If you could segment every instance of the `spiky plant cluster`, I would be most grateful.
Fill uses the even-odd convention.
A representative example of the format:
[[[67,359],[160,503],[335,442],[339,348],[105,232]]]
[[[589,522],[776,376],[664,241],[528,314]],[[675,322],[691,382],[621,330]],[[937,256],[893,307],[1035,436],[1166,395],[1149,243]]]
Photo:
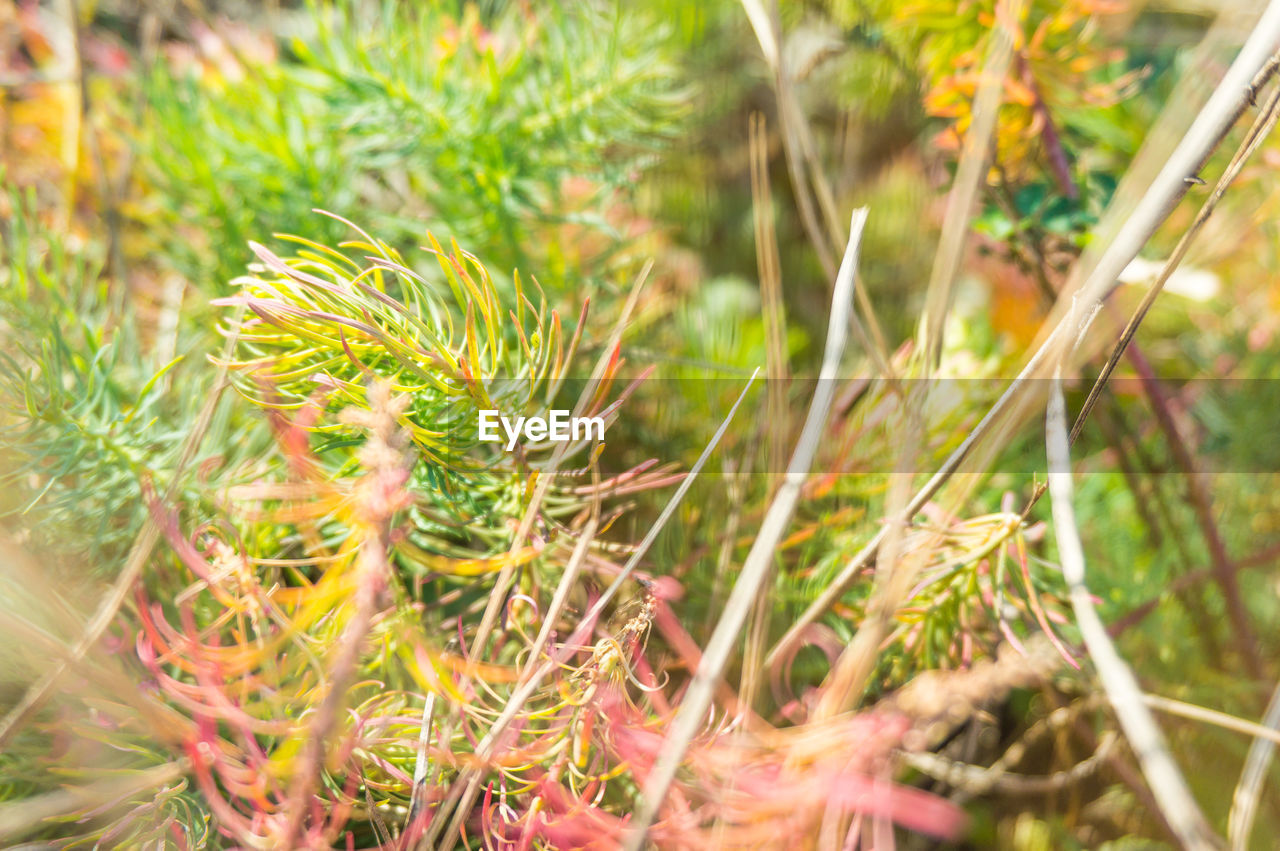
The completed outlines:
[[[0,230],[0,321],[6,345],[0,357],[0,452],[2,456],[0,517],[29,529],[35,549],[84,557],[99,569],[119,558],[144,517],[139,487],[144,479],[162,488],[173,485],[190,419],[206,397],[211,377],[207,370],[194,368],[162,343],[149,346],[132,328],[122,327],[102,284],[103,258],[95,248],[69,239],[39,220],[33,199],[16,195],[6,199],[12,215]],[[231,466],[263,444],[250,437],[237,445],[219,445],[220,461]],[[229,425],[224,411],[213,426],[220,435]],[[198,487],[186,492],[191,499],[203,500]]]
[[[219,303],[246,309],[248,319],[225,330],[238,343],[230,367],[239,392],[264,408],[315,435],[316,457],[322,468],[340,473],[352,468],[360,441],[358,430],[334,413],[369,408],[369,388],[383,383],[406,400],[398,419],[407,429],[417,457],[412,474],[411,525],[396,549],[401,564],[421,579],[439,575],[475,577],[529,562],[541,544],[508,554],[513,531],[556,444],[523,444],[512,454],[501,444],[479,442],[479,412],[496,411],[509,416],[544,415],[564,401],[583,327],[567,341],[559,315],[540,294],[533,303],[516,273],[514,299],[502,300],[485,266],[455,245],[449,255],[431,238],[438,274],[427,277],[412,270],[389,245],[362,233],[363,239],[343,244],[347,254],[305,241],[297,256],[286,261],[254,243],[261,264],[256,274],[241,280],[242,292]],[[553,479],[537,534],[545,541],[582,522],[581,512],[592,497],[604,497],[624,486],[629,493],[668,481],[670,471],[647,464],[594,484],[567,465],[593,465],[604,445],[583,439],[562,446],[559,458],[567,467],[546,473]],[[612,363],[581,410],[611,425],[628,390],[611,403],[606,400],[619,364]]]
[[[314,3],[296,17],[287,39],[229,47],[224,65],[196,65],[184,73],[158,67],[147,96],[153,106],[146,132],[153,140],[145,171],[162,189],[157,212],[171,229],[163,249],[169,262],[219,285],[240,272],[235,258],[246,241],[273,232],[295,233],[330,244],[345,236],[343,226],[309,215],[310,207],[368,211],[363,222],[400,251],[417,246],[424,223],[486,257],[504,276],[514,268],[536,268],[558,290],[570,274],[599,276],[601,259],[619,245],[607,212],[685,113],[683,94],[672,84],[674,64],[664,23],[640,8],[609,10],[590,4],[501,4],[492,15],[439,3],[358,2]],[[263,53],[283,53],[283,62],[261,61]],[[570,243],[563,237],[566,224],[580,237]],[[228,203],[228,198],[253,198],[252,204]]]
[[[577,621],[593,598],[591,581],[551,612],[547,584],[571,570],[610,576],[615,545],[584,538],[579,524],[611,497],[608,484],[568,491],[542,510],[546,537],[517,554],[461,560],[441,541],[443,529],[465,538],[474,518],[437,505],[458,488],[485,495],[487,477],[519,476],[527,493],[543,453],[524,453],[504,473],[478,445],[462,444],[445,453],[428,419],[456,406],[544,404],[530,394],[565,372],[572,350],[547,358],[528,337],[556,351],[556,321],[525,305],[536,329],[500,321],[499,299],[476,259],[438,251],[441,289],[462,303],[456,305],[369,237],[346,248],[366,254],[364,268],[318,245],[285,262],[259,246],[261,265],[226,306],[247,308],[252,317],[234,328],[241,385],[274,421],[280,462],[275,476],[238,488],[220,516],[193,521],[147,489],[148,506],[168,545],[150,588],[139,592],[121,675],[140,676],[147,687],[113,711],[122,727],[146,716],[165,720],[144,751],[170,755],[160,768],[189,777],[219,836],[238,845],[263,848],[439,842],[444,821],[455,820],[464,834],[515,847],[572,847],[592,833],[619,838],[671,714],[669,665],[654,657],[650,633],[692,668],[698,651],[670,607],[678,585],[639,573],[626,602],[601,621]],[[891,785],[888,756],[914,725],[895,713],[775,731],[733,698],[726,698],[679,794],[694,809],[662,821],[654,837],[676,845],[707,836],[744,847],[821,821],[860,813],[940,835],[955,833],[962,817],[945,803]],[[185,785],[146,810],[126,809],[78,837],[146,836],[160,824],[186,844],[204,841],[187,823]],[[480,607],[449,602],[486,586],[495,567],[515,564],[530,568],[503,605],[503,630],[492,649],[476,644]],[[453,784],[467,771],[477,772],[485,791],[472,812],[450,809]],[[407,564],[452,581],[419,595]],[[566,526],[555,518],[571,501],[584,513]],[[516,692],[546,664],[551,672],[520,698]],[[478,313],[451,335],[448,315]],[[766,794],[774,782],[785,782],[792,800]],[[496,499],[481,515],[493,527],[501,509]],[[421,562],[424,539],[445,552]],[[494,380],[499,363],[513,370],[514,381]],[[629,490],[662,483],[632,475]],[[835,786],[845,791],[813,798],[810,792]],[[841,736],[859,747],[830,748]]]
[[[1043,527],[1031,525],[1016,511],[961,519],[942,516],[931,510],[903,541],[903,558],[914,560],[915,580],[894,615],[895,624],[883,644],[878,675],[882,688],[889,691],[923,671],[969,668],[975,660],[994,656],[997,648],[1006,643],[1021,650],[1029,636],[1045,635],[1057,649],[1064,664],[1078,664],[1057,634],[1067,622],[1060,584],[1052,567],[1038,562],[1028,551],[1028,540],[1043,536]],[[812,632],[808,643],[832,661],[856,630],[869,601],[874,569],[868,569],[866,579],[834,608],[839,618]],[[781,591],[784,597],[801,601],[811,599],[815,588],[828,584],[862,541],[837,538],[822,545],[825,554],[817,563],[788,577]],[[786,692],[799,646],[788,652],[784,667],[771,672],[775,692],[784,706],[799,696]]]

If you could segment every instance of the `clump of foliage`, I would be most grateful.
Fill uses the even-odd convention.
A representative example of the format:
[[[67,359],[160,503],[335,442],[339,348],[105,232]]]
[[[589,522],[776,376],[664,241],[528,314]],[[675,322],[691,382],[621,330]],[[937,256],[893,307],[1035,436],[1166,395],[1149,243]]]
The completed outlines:
[[[330,244],[343,237],[343,225],[311,216],[312,208],[365,212],[362,223],[400,251],[417,246],[425,225],[478,252],[505,275],[516,267],[539,272],[544,282],[560,290],[575,276],[600,268],[599,257],[583,253],[594,230],[599,255],[611,252],[616,232],[606,215],[659,144],[674,132],[683,110],[663,23],[639,8],[603,9],[587,3],[535,7],[517,3],[482,18],[472,4],[459,16],[441,3],[320,3],[301,19],[305,34],[283,41],[280,61],[231,63],[230,74],[198,65],[185,75],[159,67],[150,82],[147,172],[156,183],[156,200],[171,237],[159,249],[216,287],[239,272],[236,256],[247,240],[275,232],[295,233]],[[572,245],[562,237],[569,224],[579,236]]]
[[[4,395],[3,475],[3,517],[28,523],[38,550],[68,551],[96,560],[118,558],[144,517],[138,483],[145,480],[167,485],[175,471],[189,414],[196,409],[207,382],[172,383],[180,358],[161,363],[137,335],[121,331],[102,284],[103,257],[91,247],[80,247],[37,220],[32,197],[16,196],[9,199],[12,216],[3,232],[0,278],[3,332],[8,348],[0,358],[0,392]]]

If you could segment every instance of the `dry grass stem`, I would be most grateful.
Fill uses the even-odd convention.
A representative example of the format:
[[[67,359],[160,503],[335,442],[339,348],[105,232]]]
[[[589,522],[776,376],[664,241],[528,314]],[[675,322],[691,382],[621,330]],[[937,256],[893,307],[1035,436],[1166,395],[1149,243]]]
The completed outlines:
[[[858,252],[868,211],[859,208],[852,216],[849,241],[836,283],[819,381],[784,481],[770,505],[714,631],[706,645],[694,678],[670,725],[660,753],[644,786],[642,802],[631,824],[625,847],[633,851],[643,846],[648,828],[656,817],[688,747],[704,720],[718,681],[749,612],[770,573],[777,545],[787,529],[821,439],[835,393],[835,380],[845,346]]]
[[[1049,461],[1049,489],[1060,560],[1078,626],[1105,692],[1165,818],[1184,847],[1193,851],[1215,849],[1220,845],[1201,812],[1150,711],[1133,673],[1117,652],[1095,610],[1086,584],[1084,552],[1074,516],[1072,479],[1066,410],[1060,379],[1054,378],[1046,415],[1046,449]]]

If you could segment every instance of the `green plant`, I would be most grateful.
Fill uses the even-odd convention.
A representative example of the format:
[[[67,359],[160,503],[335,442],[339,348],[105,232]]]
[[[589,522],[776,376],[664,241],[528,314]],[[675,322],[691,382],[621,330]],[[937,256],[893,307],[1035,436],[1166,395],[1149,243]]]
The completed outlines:
[[[472,5],[458,18],[444,3],[342,2],[310,5],[306,35],[283,42],[280,62],[245,65],[234,80],[209,71],[203,78],[158,69],[149,83],[148,170],[156,183],[164,254],[210,292],[225,292],[248,238],[285,231],[330,244],[343,236],[343,226],[308,213],[317,206],[360,219],[397,250],[408,251],[431,229],[457,239],[501,270],[536,269],[556,292],[601,268],[598,257],[614,250],[618,234],[608,212],[624,201],[633,176],[679,125],[683,107],[665,27],[642,10],[589,4],[551,5],[538,9],[514,4],[483,22]]]
[[[36,535],[33,544],[45,551],[74,553],[104,567],[120,557],[145,516],[138,486],[146,479],[167,487],[175,475],[181,444],[212,380],[207,371],[184,362],[184,354],[158,363],[155,348],[147,350],[139,334],[113,315],[99,257],[92,247],[76,247],[39,221],[32,199],[14,196],[0,255],[0,299],[6,351],[0,355],[0,415],[4,422],[0,451],[4,456],[2,512],[11,523],[20,520]],[[238,460],[221,446],[215,452],[228,465]],[[219,432],[228,427],[226,411],[217,424]]]

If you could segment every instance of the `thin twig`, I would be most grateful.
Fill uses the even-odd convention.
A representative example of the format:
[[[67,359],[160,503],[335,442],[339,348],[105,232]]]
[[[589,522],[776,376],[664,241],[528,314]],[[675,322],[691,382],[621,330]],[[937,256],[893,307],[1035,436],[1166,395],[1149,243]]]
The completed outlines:
[[[771,3],[771,11],[765,9],[761,0],[742,0],[743,7],[760,44],[766,63],[774,76],[784,157],[802,225],[829,281],[837,276],[836,255],[843,241],[833,193],[825,180],[817,155],[813,133],[795,95],[791,76],[780,51],[781,33],[776,2]],[[888,355],[888,348],[865,287],[855,286],[856,305],[866,318],[865,328],[856,311],[850,312],[850,322],[855,334],[880,375],[893,379],[894,373]]]
[[[556,446],[546,468],[542,471],[509,550],[512,557],[499,573],[492,588],[471,647],[472,656],[481,658],[499,613],[505,604],[507,593],[514,581],[518,562],[514,556],[524,544],[538,516],[539,510],[567,450],[569,444],[561,443]],[[654,264],[651,259],[645,263],[634,284],[605,346],[601,351],[588,382],[575,406],[573,416],[579,416],[594,397],[601,380],[620,344],[622,336],[638,303],[640,294]],[[478,791],[479,771],[472,777],[465,773],[456,778],[444,806],[438,809],[424,839],[427,845],[443,839],[443,851],[448,851],[456,840],[457,828],[451,827],[447,835],[442,837],[440,832],[448,806],[461,800],[465,803],[454,815],[453,821],[460,827],[464,812],[471,806]]]
[[[1115,649],[1095,608],[1085,580],[1086,564],[1073,509],[1073,491],[1066,409],[1061,387],[1060,373],[1055,373],[1046,413],[1046,449],[1049,465],[1049,489],[1052,501],[1052,513],[1062,570],[1077,623],[1104,690],[1164,816],[1185,848],[1210,850],[1218,847],[1218,843],[1170,753],[1131,670]]]
[[[766,123],[763,114],[753,113],[750,118],[749,139],[754,229],[762,315],[766,340],[768,422],[779,423],[785,422],[786,382],[789,373],[786,346],[786,320],[782,294],[781,269],[768,172],[767,139]],[[787,430],[781,427],[772,429],[768,469],[771,473],[781,465],[786,446]]]
[[[1113,750],[1118,738],[1112,730],[1102,735],[1092,754],[1069,768],[1042,776],[1014,773],[997,766],[987,767],[951,760],[931,752],[905,753],[899,755],[905,764],[931,777],[964,792],[968,799],[993,792],[1005,794],[1042,795],[1062,790],[1078,783],[1095,773],[1102,762],[1108,758]]]
[[[1087,695],[1066,705],[1055,709],[1034,724],[1015,740],[991,766],[988,770],[998,773],[1006,772],[1021,762],[1032,745],[1051,732],[1063,733],[1068,724],[1074,724],[1084,712],[1094,709],[1101,701],[1101,695]],[[951,797],[956,804],[963,806],[976,794],[982,793],[967,787]],[[1093,753],[1097,754],[1101,752],[1101,739],[1093,747]],[[1111,752],[1107,750],[1103,759],[1110,757]]]
[[[437,693],[433,691],[427,694],[422,713],[413,782],[408,813],[406,817],[406,831],[413,828],[423,811],[425,792],[427,783],[428,755]]]
[[[64,40],[60,46],[68,71],[68,83],[72,88],[74,96],[64,101],[60,141],[61,164],[64,171],[62,220],[60,231],[68,231],[76,203],[77,176],[83,139],[86,97],[84,90],[83,58],[80,52],[78,13],[75,0],[60,0],[56,4],[58,16],[64,28],[62,35]]]
[[[1014,52],[1013,31],[1021,17],[1021,0],[1013,0],[1009,5],[1001,2],[993,35],[981,73],[981,82],[972,107],[973,120],[964,136],[963,150],[953,185],[948,195],[942,230],[929,279],[921,333],[927,368],[931,371],[937,368],[943,347],[946,317],[951,305],[953,288],[965,246],[965,239],[979,190],[984,185],[992,139],[997,123],[1005,81]]]
[[[1228,823],[1228,838],[1233,851],[1245,851],[1252,831],[1259,797],[1266,778],[1267,769],[1280,739],[1280,684],[1273,692],[1263,718],[1262,727],[1278,734],[1274,737],[1257,736],[1250,747],[1241,776],[1234,792]]]
[[[1167,398],[1154,372],[1135,344],[1128,350],[1129,357],[1140,377],[1143,390],[1178,467],[1187,480],[1187,497],[1208,549],[1214,578],[1224,599],[1236,649],[1250,676],[1256,680],[1264,677],[1263,664],[1249,619],[1248,609],[1241,594],[1225,543],[1214,516],[1211,496],[1206,482],[1171,412]]]
[[[935,473],[915,494],[900,514],[881,526],[875,534],[816,598],[777,642],[766,659],[767,667],[776,664],[812,623],[840,599],[863,570],[878,554],[894,526],[904,522],[921,510],[924,506],[958,470],[973,450],[1028,387],[1066,327],[1065,320],[1056,327],[1021,372]]]
[[[91,161],[103,209],[102,214],[107,236],[107,263],[115,288],[112,300],[113,313],[119,316],[125,307],[128,284],[121,237],[120,200],[126,187],[113,181],[108,172],[108,163],[104,154],[99,133],[93,126],[89,70],[83,59],[83,31],[80,25],[80,13],[78,0],[67,0],[75,59],[74,65],[78,78],[78,96],[76,106],[80,113],[78,122],[83,142]],[[68,203],[74,208],[74,198],[68,198]]]
[[[529,653],[529,665],[524,672],[526,676],[531,674],[537,664],[545,646],[580,572],[590,545],[594,538],[599,521],[598,514],[594,512],[580,534],[545,615],[538,635]],[[595,506],[599,505],[597,494]]]
[[[782,296],[781,271],[768,170],[766,121],[761,113],[751,115],[749,134],[756,250],[761,296],[761,311],[766,337],[766,414],[763,423],[770,424],[766,465],[768,488],[765,500],[771,499],[779,479],[774,473],[780,470],[786,455],[789,436],[786,393],[789,371],[787,359],[785,311]],[[759,675],[766,650],[770,607],[768,598],[760,596],[752,611],[742,669],[740,699],[745,706],[753,706],[760,679]]]
[[[914,577],[918,574],[924,554],[933,549],[927,542],[913,548],[903,557],[902,547],[911,514],[904,510],[911,494],[912,473],[917,467],[923,432],[924,408],[929,393],[927,386],[924,392],[911,394],[905,398],[903,422],[899,438],[900,450],[895,473],[891,478],[886,501],[886,515],[896,519],[886,529],[864,617],[853,639],[841,652],[821,686],[819,700],[812,716],[817,720],[829,719],[851,708],[859,699],[880,655],[881,646],[891,618],[908,594]]]
[[[1124,269],[1177,204],[1212,153],[1253,100],[1260,74],[1270,68],[1270,58],[1280,37],[1280,0],[1271,0],[1228,70],[1177,146],[1087,275],[1079,289],[1080,297],[1073,310],[1089,309],[1107,295]]]
[[[867,212],[864,207],[853,212],[848,245],[837,278],[822,366],[810,408],[783,482],[770,505],[718,623],[705,648],[691,684],[672,721],[663,746],[644,785],[641,804],[632,821],[624,848],[635,851],[643,846],[648,828],[656,817],[688,747],[703,722],[717,684],[751,606],[759,594],[773,563],[776,547],[789,524],[818,448],[835,392],[835,381],[848,334],[848,316],[851,310],[856,263]]]
[[[371,409],[347,413],[345,420],[368,431],[365,445],[369,460],[361,459],[366,471],[357,486],[373,484],[377,498],[357,497],[366,531],[355,555],[353,613],[341,633],[328,673],[327,692],[308,722],[306,739],[302,744],[283,813],[282,847],[298,849],[311,810],[310,799],[322,769],[328,740],[340,721],[349,688],[356,676],[364,646],[379,611],[386,604],[393,571],[388,555],[391,547],[391,522],[398,507],[394,496],[412,464],[412,456],[406,451],[407,431],[398,423],[408,398],[393,399],[390,385],[372,383],[367,392]],[[307,848],[315,844],[312,837],[308,837]]]
[[[1142,694],[1143,702],[1152,708],[1165,713],[1210,724],[1274,744],[1280,743],[1280,732],[1270,726],[1254,723],[1230,714],[1178,700],[1156,695]]]

